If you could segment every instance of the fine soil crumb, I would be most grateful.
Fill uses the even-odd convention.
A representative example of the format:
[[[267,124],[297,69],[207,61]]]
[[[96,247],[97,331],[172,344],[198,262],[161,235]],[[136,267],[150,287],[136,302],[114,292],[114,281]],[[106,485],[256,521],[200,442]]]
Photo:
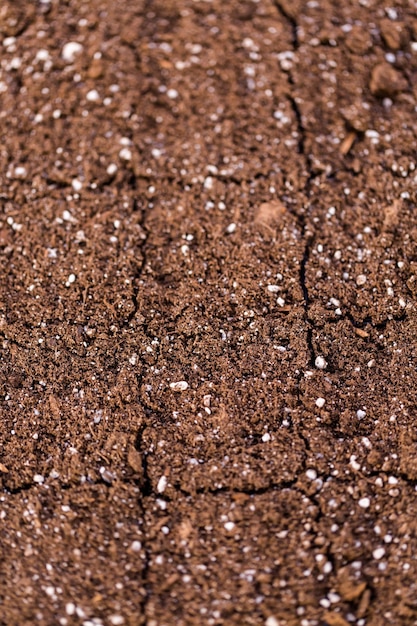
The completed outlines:
[[[387,63],[380,63],[373,68],[370,83],[370,89],[372,94],[378,97],[393,96],[397,94],[397,93],[406,89],[407,83],[400,73]]]
[[[417,621],[417,438],[416,434],[417,288],[416,142],[417,24],[413,3],[380,1],[194,0],[67,0],[2,0],[0,8],[0,119],[3,129],[0,162],[0,626],[198,626],[346,626],[415,625]]]

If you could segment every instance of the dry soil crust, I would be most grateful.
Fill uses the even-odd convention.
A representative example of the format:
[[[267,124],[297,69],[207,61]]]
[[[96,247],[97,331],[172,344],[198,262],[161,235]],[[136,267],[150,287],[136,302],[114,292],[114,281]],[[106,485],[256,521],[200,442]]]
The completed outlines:
[[[417,623],[417,518],[416,349],[417,239],[415,149],[416,141],[417,25],[415,1],[160,0],[2,0],[0,8],[0,117],[3,131],[0,153],[0,483],[0,625],[5,626],[195,625],[344,626],[412,625]]]

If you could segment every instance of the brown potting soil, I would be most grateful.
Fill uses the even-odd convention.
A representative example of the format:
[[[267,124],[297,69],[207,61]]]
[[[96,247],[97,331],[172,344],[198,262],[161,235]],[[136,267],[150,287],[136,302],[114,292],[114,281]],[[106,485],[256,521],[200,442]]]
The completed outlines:
[[[118,626],[260,625],[271,626],[417,625],[417,442],[416,361],[417,233],[416,196],[417,16],[415,2],[404,0],[118,0],[2,0],[0,7],[0,341],[0,625]]]

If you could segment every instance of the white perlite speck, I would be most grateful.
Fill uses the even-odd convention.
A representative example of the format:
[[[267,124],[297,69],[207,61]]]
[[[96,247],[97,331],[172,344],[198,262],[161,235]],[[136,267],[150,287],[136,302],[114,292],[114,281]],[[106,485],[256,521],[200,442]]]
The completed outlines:
[[[317,477],[317,473],[315,469],[308,469],[306,472],[306,476],[311,480],[315,480]]]
[[[268,284],[267,289],[270,293],[275,293],[279,292],[280,288],[278,285],[269,285]]]
[[[327,361],[321,356],[317,356],[315,360],[315,366],[319,369],[325,369],[327,366]]]
[[[78,55],[83,51],[83,47],[80,43],[76,42],[69,42],[65,44],[62,50],[62,57],[65,61],[69,63],[73,63]]]
[[[179,382],[174,382],[170,383],[170,388],[174,391],[179,392],[187,390],[189,386],[187,382],[185,381],[177,381]]]
[[[366,416],[366,412],[363,410],[359,409],[357,412],[357,417],[358,419],[362,419]]]
[[[24,179],[27,175],[27,171],[25,167],[23,166],[17,166],[14,171],[14,176],[17,178]]]
[[[109,617],[110,624],[112,624],[112,626],[120,626],[124,624],[125,622],[123,616],[116,614]]]
[[[385,549],[382,547],[378,547],[380,548],[376,548],[372,553],[374,559],[379,560],[385,555]]]
[[[325,399],[321,397],[319,397],[316,401],[315,403],[318,408],[322,408],[323,407],[325,403]]]
[[[42,484],[44,481],[44,476],[39,474],[35,474],[33,477],[33,481],[38,484]]]
[[[271,616],[267,618],[265,622],[265,626],[279,626],[279,622],[278,621],[275,617]]]
[[[167,477],[164,474],[159,480],[157,486],[157,492],[159,493],[163,493],[167,487],[168,481]]]
[[[262,437],[262,441],[265,442],[269,442],[271,439],[271,437],[269,433],[265,433]]]
[[[86,95],[87,102],[88,101],[93,102],[97,102],[100,100],[100,96],[97,90],[93,89],[89,91],[88,91]]]
[[[370,499],[367,497],[362,497],[358,502],[359,506],[364,509],[369,508],[370,504]]]
[[[132,153],[130,149],[126,147],[124,148],[122,148],[119,153],[119,157],[124,160],[129,161],[132,159]]]
[[[131,550],[134,552],[140,552],[141,548],[142,550],[142,545],[140,541],[136,540],[132,542],[131,546]]]
[[[75,614],[76,608],[75,604],[71,602],[67,602],[65,606],[65,610],[67,615],[71,616]]]
[[[107,167],[107,174],[111,176],[112,175],[114,175],[117,171],[118,168],[116,164],[112,163]]]
[[[358,275],[356,279],[356,283],[358,286],[362,286],[363,285],[367,282],[367,278],[365,275],[361,274],[362,275]]]
[[[233,530],[235,526],[234,522],[229,521],[224,524],[225,529],[230,532],[231,531]]]

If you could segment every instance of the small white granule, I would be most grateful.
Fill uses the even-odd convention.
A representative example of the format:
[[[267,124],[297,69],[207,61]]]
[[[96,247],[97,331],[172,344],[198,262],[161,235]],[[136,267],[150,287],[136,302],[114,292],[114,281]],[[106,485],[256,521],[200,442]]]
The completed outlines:
[[[269,433],[265,433],[262,437],[262,441],[265,442],[269,442],[271,439],[271,437]]]
[[[176,99],[178,96],[179,95],[177,90],[173,89],[169,89],[167,92],[167,96],[171,99]]]
[[[334,592],[329,592],[328,594],[328,598],[331,603],[336,603],[340,601],[340,595]]]
[[[356,279],[356,284],[359,286],[363,285],[367,282],[367,278],[365,275],[361,274],[362,275],[358,275]]]
[[[10,65],[9,67],[12,69],[18,69],[21,67],[22,63],[22,59],[18,57],[16,57],[11,60]]]
[[[75,614],[76,607],[75,607],[74,603],[70,602],[67,602],[65,606],[65,610],[67,615],[71,616]]]
[[[120,626],[124,624],[125,622],[124,618],[120,615],[116,614],[109,617],[109,620],[112,625],[113,626]]]
[[[132,542],[131,546],[131,550],[134,552],[138,552],[142,549],[142,545],[140,541],[136,540]]]
[[[65,221],[69,221],[69,222],[73,221],[73,219],[72,215],[69,210],[64,210],[62,214],[62,219]]]
[[[234,522],[229,521],[224,524],[225,529],[230,532],[231,531],[233,530],[235,526]]]
[[[279,626],[279,622],[278,621],[275,617],[271,616],[267,618],[265,622],[265,626]]]
[[[126,147],[124,148],[122,148],[119,153],[119,157],[124,160],[129,161],[132,159],[132,153],[130,149]]]
[[[280,289],[281,288],[277,285],[269,285],[268,284],[267,289],[270,293],[277,293]]]
[[[350,464],[354,470],[358,471],[360,469],[360,465],[357,461],[356,459],[356,455],[351,455],[350,460]]]
[[[316,401],[315,403],[318,408],[322,408],[323,407],[325,403],[325,399],[321,397],[319,397]]]
[[[367,497],[362,497],[358,502],[359,506],[364,509],[369,508],[370,504],[370,499]]]
[[[187,382],[185,381],[180,381],[176,382],[170,383],[170,388],[174,391],[179,392],[187,390],[189,386]]]
[[[13,46],[16,42],[16,38],[12,36],[9,36],[4,39],[2,43],[5,48],[9,48]]]
[[[33,481],[38,484],[42,484],[44,481],[44,476],[39,474],[35,474],[33,477]]]
[[[157,492],[159,493],[163,493],[167,487],[168,481],[167,477],[164,474],[159,480],[157,486]]]
[[[67,283],[70,284],[74,283],[76,279],[76,276],[74,274],[70,274],[68,278]]]
[[[23,166],[17,166],[14,171],[14,176],[17,178],[23,179],[24,178],[27,176],[27,171],[25,167]]]
[[[111,163],[107,168],[107,174],[111,176],[115,174],[117,172],[118,168],[116,164],[115,163]]]
[[[78,179],[73,179],[72,182],[72,188],[75,190],[73,191],[79,192],[82,188],[82,182]]]
[[[319,369],[325,369],[327,366],[327,361],[321,356],[317,356],[315,360],[315,366]]]
[[[374,559],[379,560],[385,555],[385,549],[382,547],[378,547],[380,548],[376,548],[372,553]]]
[[[38,61],[43,61],[43,62],[47,61],[50,57],[48,50],[44,49],[39,49],[36,54],[35,59]]]
[[[63,46],[62,53],[62,57],[65,61],[69,63],[73,63],[78,55],[82,53],[83,47],[80,43],[76,42],[69,42]]]
[[[226,233],[231,234],[235,232],[236,230],[236,224],[234,223],[232,223],[228,225],[226,229]]]
[[[100,96],[97,90],[93,89],[86,94],[86,99],[91,102],[97,102],[100,100]]]
[[[210,176],[209,176],[205,178],[204,183],[204,188],[208,190],[211,190],[213,187],[213,178]]]
[[[358,419],[362,419],[365,418],[366,414],[367,413],[363,410],[359,409],[357,412],[357,417]]]
[[[311,480],[315,480],[317,477],[317,473],[315,469],[308,469],[306,472],[306,476]]]
[[[277,304],[281,307],[283,307],[285,304],[285,299],[281,297],[278,297],[277,300]]]

